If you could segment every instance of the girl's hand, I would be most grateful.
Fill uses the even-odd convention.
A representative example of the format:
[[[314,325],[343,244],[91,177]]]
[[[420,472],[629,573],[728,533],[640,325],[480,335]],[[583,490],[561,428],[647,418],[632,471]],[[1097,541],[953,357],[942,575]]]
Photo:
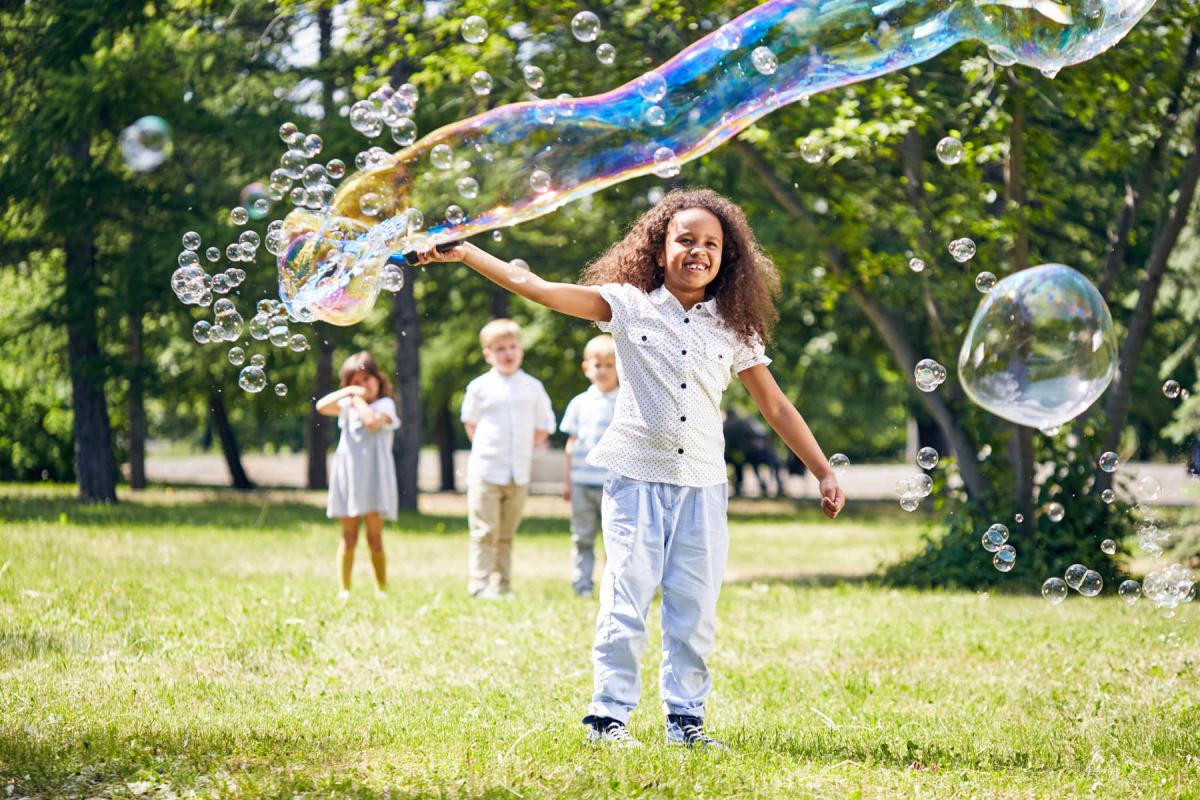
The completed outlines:
[[[821,510],[830,519],[836,518],[845,505],[845,497],[834,475],[829,475],[820,481],[819,487],[821,495]]]
[[[435,246],[425,250],[417,251],[417,266],[421,266],[429,263],[440,262],[455,262],[465,260],[467,252],[465,243],[461,243],[452,248],[442,251]]]

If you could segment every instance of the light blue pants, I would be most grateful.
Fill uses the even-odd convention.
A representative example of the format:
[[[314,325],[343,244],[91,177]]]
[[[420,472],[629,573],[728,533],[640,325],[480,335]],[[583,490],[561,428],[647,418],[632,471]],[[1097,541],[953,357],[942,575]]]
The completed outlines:
[[[610,473],[602,499],[602,524],[607,559],[599,594],[600,602],[593,653],[594,693],[588,714],[627,721],[640,696],[640,659],[646,646],[646,615],[656,590],[662,588],[662,631],[663,653],[660,672],[660,689],[666,713],[704,717],[704,702],[712,683],[705,659],[711,651],[714,639],[716,604],[725,569],[728,547],[726,484],[697,488],[635,480]]]

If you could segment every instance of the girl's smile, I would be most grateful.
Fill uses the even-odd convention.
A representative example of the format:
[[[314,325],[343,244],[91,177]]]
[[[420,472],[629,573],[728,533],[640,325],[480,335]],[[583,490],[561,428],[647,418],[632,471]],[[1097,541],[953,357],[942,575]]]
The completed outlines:
[[[721,267],[724,233],[720,220],[713,213],[701,208],[688,208],[675,214],[668,225],[663,256],[664,286],[685,306],[704,299],[705,289],[716,277]]]

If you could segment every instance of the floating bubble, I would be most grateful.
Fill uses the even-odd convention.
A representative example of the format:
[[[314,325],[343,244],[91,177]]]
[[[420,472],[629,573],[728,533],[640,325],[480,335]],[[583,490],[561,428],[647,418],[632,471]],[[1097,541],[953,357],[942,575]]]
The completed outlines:
[[[402,147],[407,147],[417,140],[418,130],[416,123],[412,119],[404,118],[391,128],[391,135],[395,143]]]
[[[1009,540],[1009,529],[1004,525],[999,523],[995,523],[988,528],[982,536],[981,542],[984,549],[990,552],[996,552]]]
[[[267,340],[269,333],[269,316],[260,312],[251,318],[248,330],[251,337],[257,340]]]
[[[251,356],[250,361],[251,365],[256,367],[261,368],[265,367],[266,361],[265,357],[261,354],[255,354]]]
[[[722,51],[729,52],[733,51],[741,46],[742,38],[742,33],[740,29],[734,25],[727,24],[720,27],[714,35],[714,44],[716,48]]]
[[[1115,492],[1111,489],[1104,489],[1101,493],[1101,497],[1102,501],[1106,504],[1110,504],[1114,502],[1115,498]]]
[[[1118,595],[1129,605],[1135,604],[1138,600],[1141,594],[1141,586],[1136,580],[1128,579],[1122,582],[1118,588]]]
[[[1068,567],[1064,574],[1065,581],[1068,586],[1073,589],[1078,590],[1088,570],[1086,566],[1076,563]]]
[[[774,52],[769,48],[765,46],[759,46],[752,51],[751,60],[754,67],[759,73],[769,76],[774,74],[778,68],[778,60]]]
[[[938,158],[943,164],[952,165],[959,163],[963,156],[964,148],[962,143],[958,138],[948,136],[941,139],[936,146],[936,153]]]
[[[445,211],[445,220],[451,225],[459,225],[466,219],[466,212],[459,206],[455,204],[450,204]]]
[[[1046,515],[1051,521],[1056,523],[1061,522],[1065,515],[1065,509],[1059,502],[1051,502],[1046,507]]]
[[[521,259],[517,258],[509,262],[506,272],[508,278],[514,283],[521,284],[527,281],[531,271],[528,263]]]
[[[486,40],[489,32],[487,22],[481,16],[473,15],[466,18],[463,22],[460,29],[461,34],[464,40],[472,44],[479,44]]]
[[[197,265],[199,262],[199,257],[194,250],[182,250],[177,257],[177,263],[182,267],[189,267]]]
[[[530,177],[529,181],[532,189],[539,194],[549,191],[551,187],[551,178],[549,174],[542,170],[535,170]]]
[[[216,262],[220,260],[221,256],[221,252],[218,247],[210,247],[206,249],[205,254],[206,259],[210,262]]]
[[[440,170],[447,170],[451,168],[453,160],[453,153],[450,147],[444,144],[440,144],[433,147],[430,153],[430,159],[432,164]]]
[[[289,121],[282,124],[279,129],[279,138],[286,144],[290,144],[294,136],[299,133],[299,129],[294,123]]]
[[[528,87],[535,92],[541,89],[545,81],[545,73],[541,68],[535,65],[526,65],[522,70],[523,77]]]
[[[232,347],[228,353],[228,359],[233,366],[242,366],[245,361],[245,353],[242,347]]]
[[[274,387],[274,391],[277,396],[281,397],[285,397],[288,392],[288,388],[286,384],[282,383],[277,383]]]
[[[1087,570],[1081,578],[1077,591],[1082,595],[1088,597],[1093,597],[1099,594],[1103,587],[1103,580],[1101,575],[1097,572],[1093,570]]]
[[[932,493],[933,485],[932,479],[928,474],[920,473],[912,479],[913,493],[922,498],[927,497]]]
[[[473,73],[469,81],[470,86],[474,94],[478,96],[487,96],[493,91],[493,77],[486,71],[480,70]]]
[[[573,37],[581,42],[589,43],[597,39],[601,29],[601,24],[597,15],[590,11],[581,11],[574,16],[571,21],[571,29]]]
[[[268,215],[271,209],[271,200],[265,197],[254,200],[249,209],[250,216],[255,219],[263,219]]]
[[[1105,451],[1099,458],[1098,462],[1099,466],[1104,472],[1111,473],[1115,472],[1119,465],[1119,457],[1114,451]]]
[[[640,95],[643,99],[650,103],[657,103],[663,99],[667,93],[667,84],[664,78],[659,73],[652,71],[644,74],[638,79],[637,88]]]
[[[232,209],[230,213],[230,220],[233,224],[240,225],[245,225],[249,218],[247,210],[244,207],[238,206]]]
[[[241,388],[249,393],[256,393],[261,392],[266,385],[267,381],[265,373],[261,367],[250,365],[243,368],[239,374],[238,383]]]
[[[480,189],[478,181],[469,176],[464,176],[457,181],[456,186],[460,195],[467,199],[473,199],[477,197]]]
[[[951,241],[948,247],[949,252],[954,259],[960,263],[964,263],[974,257],[976,253],[976,246],[973,240],[966,238],[961,238]]]
[[[198,250],[201,245],[202,241],[200,234],[194,231],[189,231],[183,235],[182,240],[183,247],[187,250],[194,251]]]
[[[306,337],[302,334],[293,334],[288,338],[287,345],[290,350],[294,352],[305,352],[309,350],[310,346]]]
[[[673,177],[679,174],[680,168],[675,161],[675,152],[670,147],[662,146],[656,149],[654,153],[654,158],[655,166],[654,173],[661,178],[668,178]]]
[[[369,192],[361,196],[359,202],[360,208],[363,214],[369,217],[376,217],[387,210],[387,200],[383,195],[373,192]]]
[[[922,259],[914,257],[909,262],[909,267],[912,272],[919,273],[925,270],[926,264]]]
[[[1117,348],[1110,312],[1096,288],[1080,273],[1060,264],[1048,264],[1015,273],[1003,279],[981,303],[972,321],[959,354],[959,380],[970,399],[992,413],[1016,423],[1040,429],[1062,424],[1079,415],[1093,403],[1108,386],[1115,372]]]
[[[993,556],[993,565],[998,571],[1007,573],[1013,569],[1017,555],[1014,547],[1008,543],[999,548]]]
[[[1101,543],[1100,548],[1102,552],[1108,555],[1114,555],[1117,549],[1116,542],[1112,539],[1104,539]]]
[[[837,475],[843,475],[850,462],[849,458],[845,454],[839,453],[834,453],[829,459],[829,465]]]
[[[1177,381],[1170,379],[1164,382],[1162,389],[1165,396],[1170,399],[1175,399],[1179,397],[1181,393],[1181,386]]]
[[[349,120],[352,127],[360,133],[369,138],[373,138],[381,133],[384,124],[374,104],[366,100],[360,100],[352,105],[349,114]]]
[[[933,469],[937,466],[939,459],[939,453],[934,447],[921,447],[917,454],[917,464],[924,469]]]
[[[1044,599],[1052,605],[1056,605],[1060,604],[1065,600],[1068,593],[1068,588],[1065,582],[1061,578],[1055,577],[1051,577],[1044,582],[1041,589],[1041,593]]]
[[[173,153],[172,131],[167,122],[159,116],[150,115],[142,117],[123,130],[120,137],[120,148],[124,162],[133,170],[137,172],[151,171],[163,163]]]
[[[920,496],[912,491],[901,496],[899,503],[902,509],[907,512],[913,512],[919,507],[920,501]]]
[[[345,163],[340,159],[330,159],[325,166],[326,175],[335,180],[341,179],[344,176],[346,167]]]
[[[194,340],[201,344],[208,344],[211,340],[211,323],[204,320],[199,320],[193,326],[192,333]]]
[[[914,378],[917,388],[925,392],[932,392],[945,381],[947,375],[945,367],[936,361],[928,358],[918,362],[914,369]]]
[[[645,112],[645,118],[648,123],[654,126],[661,126],[665,124],[666,120],[665,111],[659,105],[650,105]]]
[[[280,169],[286,177],[293,180],[300,178],[303,170],[307,163],[307,159],[303,152],[294,148],[285,152],[280,159]]]
[[[616,56],[616,50],[614,46],[608,43],[602,43],[596,49],[596,57],[601,64],[610,65],[614,63]]]
[[[303,140],[302,149],[305,154],[310,158],[314,157],[321,152],[323,145],[322,137],[314,133],[310,133]]]
[[[980,293],[989,294],[994,288],[997,282],[997,277],[991,271],[982,271],[976,277],[974,283],[976,288]]]
[[[808,136],[801,142],[800,149],[800,153],[803,160],[808,163],[813,164],[821,162],[826,156],[827,152],[825,144],[820,138],[813,136]]]
[[[381,269],[380,276],[380,287],[386,291],[395,292],[400,291],[404,285],[404,278],[403,271],[395,265],[391,264],[387,264]]]

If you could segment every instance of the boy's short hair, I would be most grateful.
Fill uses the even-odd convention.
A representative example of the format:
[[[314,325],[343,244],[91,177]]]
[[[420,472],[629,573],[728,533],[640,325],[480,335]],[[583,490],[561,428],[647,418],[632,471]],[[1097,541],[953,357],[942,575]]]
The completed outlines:
[[[615,358],[615,343],[613,337],[607,334],[603,334],[594,337],[586,343],[583,353],[584,360],[605,357],[610,357]]]
[[[482,348],[490,348],[497,340],[510,337],[516,338],[520,343],[521,337],[521,328],[516,322],[505,318],[499,318],[491,321],[482,328],[479,335]]]

